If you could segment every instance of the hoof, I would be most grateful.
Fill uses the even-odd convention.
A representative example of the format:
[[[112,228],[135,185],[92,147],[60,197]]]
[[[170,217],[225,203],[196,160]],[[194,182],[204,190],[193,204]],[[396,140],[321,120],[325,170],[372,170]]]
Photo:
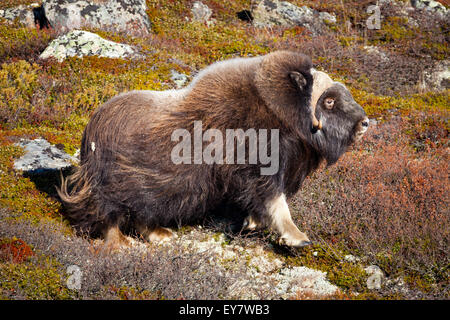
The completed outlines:
[[[313,244],[311,241],[307,240],[298,240],[281,237],[278,242],[281,245],[283,245],[296,248],[301,248],[312,245]]]
[[[250,217],[247,217],[244,221],[243,226],[243,230],[253,231],[257,229],[258,227],[257,223]]]
[[[293,247],[300,248],[312,245],[313,243],[310,241],[302,241],[301,243]]]

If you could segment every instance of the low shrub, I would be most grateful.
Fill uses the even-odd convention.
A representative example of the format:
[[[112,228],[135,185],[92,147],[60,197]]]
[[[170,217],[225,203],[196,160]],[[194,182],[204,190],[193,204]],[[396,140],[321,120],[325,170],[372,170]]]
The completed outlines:
[[[428,283],[427,290],[437,294],[448,286],[448,247],[450,239],[449,198],[449,160],[445,145],[448,145],[448,130],[439,122],[429,120],[430,126],[422,126],[420,133],[416,132],[417,126],[409,119],[394,118],[390,121],[372,128],[360,144],[347,154],[335,165],[318,171],[307,181],[299,194],[293,201],[295,216],[300,225],[313,239],[325,241],[330,245],[354,254],[367,257],[369,263],[373,263],[379,266],[392,278],[405,274],[414,275]],[[417,153],[414,143],[417,139],[417,133],[423,143],[433,145],[425,152]],[[437,140],[441,147],[436,149]],[[431,285],[438,284],[438,288]]]

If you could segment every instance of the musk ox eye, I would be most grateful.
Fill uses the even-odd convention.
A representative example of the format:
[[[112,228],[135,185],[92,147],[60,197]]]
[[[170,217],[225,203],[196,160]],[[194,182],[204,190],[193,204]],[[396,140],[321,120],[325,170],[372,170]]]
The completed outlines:
[[[324,102],[326,108],[328,109],[332,109],[334,106],[335,100],[332,98],[326,98]]]

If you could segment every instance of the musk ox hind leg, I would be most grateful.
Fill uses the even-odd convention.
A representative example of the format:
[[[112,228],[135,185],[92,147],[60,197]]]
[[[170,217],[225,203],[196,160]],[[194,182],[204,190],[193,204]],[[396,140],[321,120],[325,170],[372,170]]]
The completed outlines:
[[[285,245],[295,247],[303,247],[312,244],[308,237],[298,229],[296,225],[293,223],[288,205],[284,194],[280,194],[266,202],[266,207],[267,211],[272,220],[271,224],[271,228],[275,231],[280,234],[280,238],[279,243]]]
[[[157,242],[166,240],[174,236],[173,232],[170,229],[162,227],[158,227],[151,230],[148,235],[147,238],[150,242]]]
[[[145,240],[149,242],[158,242],[170,239],[174,236],[174,234],[170,229],[163,227],[158,226],[149,228],[149,227],[142,225],[137,225],[136,228],[141,237]]]

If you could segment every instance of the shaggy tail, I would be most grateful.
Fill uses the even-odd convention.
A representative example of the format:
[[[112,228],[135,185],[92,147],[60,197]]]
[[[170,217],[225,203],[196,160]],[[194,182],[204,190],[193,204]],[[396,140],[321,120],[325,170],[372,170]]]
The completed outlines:
[[[95,185],[91,180],[87,170],[86,171],[83,165],[74,169],[76,170],[70,177],[64,178],[61,172],[61,187],[56,189],[65,210],[65,215],[69,220],[73,224],[80,229],[80,231],[92,233],[94,231],[96,222],[98,222],[96,213],[98,209],[96,200],[93,192]]]

